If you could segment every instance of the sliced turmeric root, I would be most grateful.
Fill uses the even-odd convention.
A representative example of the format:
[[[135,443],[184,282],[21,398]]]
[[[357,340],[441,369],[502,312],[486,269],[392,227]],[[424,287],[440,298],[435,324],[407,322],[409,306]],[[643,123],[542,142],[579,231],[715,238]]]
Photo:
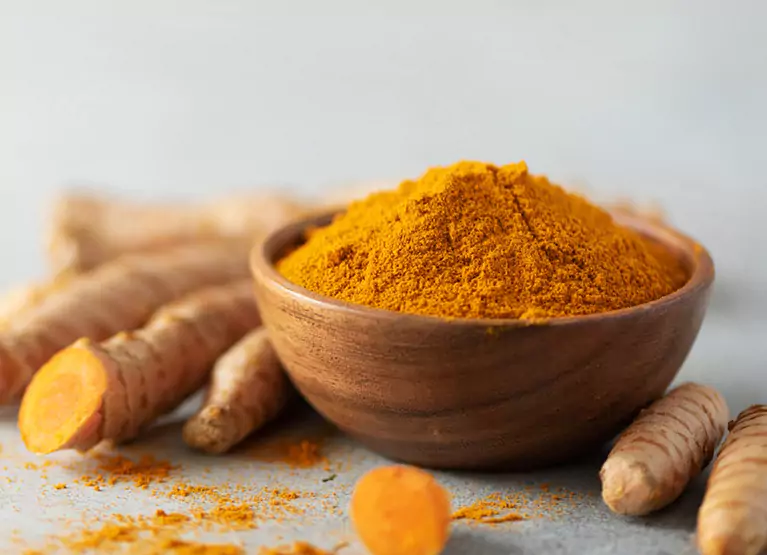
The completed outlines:
[[[729,414],[725,399],[713,388],[688,382],[676,388],[641,413],[619,438],[600,472],[603,498],[612,511],[619,514],[641,516],[658,510],[670,504],[681,495],[691,479],[699,474],[709,463],[726,430]]]
[[[702,555],[757,555],[767,548],[767,405],[752,407],[742,412],[732,425],[730,434],[721,450],[710,476],[706,494],[699,513],[698,524],[698,544]]]
[[[183,430],[184,441],[191,447],[214,454],[225,453],[250,434],[277,416],[288,400],[292,388],[283,370],[272,346],[265,328],[260,328],[249,333],[218,360],[213,370],[208,393],[202,409],[187,422]]]
[[[202,287],[228,282],[248,276],[247,252],[248,242],[213,242],[179,247],[152,254],[140,254],[122,258],[86,274],[75,276],[27,310],[20,312],[0,333],[0,403],[6,403],[17,398],[28,384],[34,373],[58,351],[83,336],[100,342],[120,331],[134,329],[142,325],[162,306]]]
[[[451,519],[450,496],[439,483],[429,473],[413,467],[403,466],[389,466],[374,469],[365,475],[357,482],[350,504],[350,516],[354,527],[363,543],[372,555],[437,555],[443,551],[449,537]]]
[[[133,333],[121,333],[101,344],[83,338],[57,354],[35,375],[23,398],[19,415],[19,426],[23,440],[31,452],[44,454],[64,449],[88,450],[104,440],[119,442],[131,439],[158,417],[175,408],[203,385],[215,360],[233,344],[260,323],[249,280],[199,291],[160,310],[145,327]]]

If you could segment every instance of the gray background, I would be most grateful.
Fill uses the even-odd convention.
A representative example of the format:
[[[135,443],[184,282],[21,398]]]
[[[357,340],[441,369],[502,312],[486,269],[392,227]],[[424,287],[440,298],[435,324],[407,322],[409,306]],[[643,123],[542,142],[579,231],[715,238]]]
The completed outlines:
[[[253,187],[279,186],[317,197],[342,183],[418,176],[427,166],[471,158],[501,163],[525,159],[533,170],[590,192],[597,198],[625,197],[661,203],[674,223],[710,248],[718,265],[718,284],[709,318],[681,378],[703,380],[723,388],[734,410],[767,398],[767,342],[765,338],[767,259],[762,252],[767,230],[764,152],[767,136],[767,40],[764,33],[765,3],[711,1],[684,2],[534,1],[476,2],[462,6],[449,2],[283,2],[272,5],[248,1],[18,2],[0,0],[0,249],[3,259],[0,286],[44,275],[41,249],[45,210],[52,193],[64,187],[85,183],[136,198],[195,198]],[[695,496],[655,527],[612,519],[598,506],[586,507],[574,524],[497,536],[502,545],[517,545],[511,552],[604,553],[633,548],[638,553],[678,552],[693,530]],[[0,502],[1,518],[36,534],[37,524]],[[564,481],[594,489],[594,467]],[[452,484],[470,498],[473,490],[458,476]],[[21,488],[10,499],[22,504],[32,502]],[[470,541],[459,552],[488,552]],[[8,418],[2,439],[16,437]],[[330,523],[304,532],[320,535]],[[575,543],[555,544],[569,534]]]

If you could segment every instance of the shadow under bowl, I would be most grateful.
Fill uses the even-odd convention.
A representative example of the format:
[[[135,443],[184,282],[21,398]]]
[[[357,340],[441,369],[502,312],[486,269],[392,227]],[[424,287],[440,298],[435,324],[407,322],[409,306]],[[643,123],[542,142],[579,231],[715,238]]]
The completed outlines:
[[[386,311],[326,298],[289,282],[276,271],[274,263],[303,240],[306,228],[329,223],[331,214],[286,226],[255,247],[251,259],[257,301],[275,348],[289,376],[303,396],[328,420],[373,450],[392,459],[431,468],[528,470],[565,462],[611,439],[640,409],[663,394],[680,369],[695,340],[705,314],[715,270],[710,256],[700,245],[673,229],[627,214],[615,214],[617,220],[668,250],[688,268],[690,279],[681,289],[656,301],[613,312],[532,322],[517,320],[451,320]]]

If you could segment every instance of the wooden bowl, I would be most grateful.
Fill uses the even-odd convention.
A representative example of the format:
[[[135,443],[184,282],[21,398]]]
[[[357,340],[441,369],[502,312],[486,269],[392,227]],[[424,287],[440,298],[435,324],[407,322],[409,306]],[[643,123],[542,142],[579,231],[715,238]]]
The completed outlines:
[[[692,277],[683,288],[659,300],[623,310],[594,315],[554,319],[533,323],[516,320],[451,320],[386,311],[338,301],[308,291],[284,279],[272,264],[302,240],[306,227],[327,224],[332,216],[328,215],[285,227],[254,248],[251,261],[257,300],[277,352],[297,389],[325,418],[372,449],[392,459],[433,468],[524,470],[564,462],[611,439],[640,409],[663,394],[676,375],[693,344],[703,320],[714,275],[714,265],[708,253],[694,241],[670,228],[627,214],[616,214],[616,219],[666,247],[686,265]]]

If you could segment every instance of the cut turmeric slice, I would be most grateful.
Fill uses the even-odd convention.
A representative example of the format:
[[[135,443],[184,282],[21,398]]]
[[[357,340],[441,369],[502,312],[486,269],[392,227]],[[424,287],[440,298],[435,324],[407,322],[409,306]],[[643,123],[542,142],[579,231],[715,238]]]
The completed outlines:
[[[260,328],[248,334],[219,359],[214,368],[208,394],[201,410],[186,423],[183,432],[184,441],[190,446],[213,454],[226,452],[254,431],[277,416],[286,403],[292,388],[280,365],[277,355],[272,346],[265,328]]]
[[[709,479],[707,490],[698,518],[698,544],[702,555],[757,555],[767,548],[767,405],[753,406],[741,413],[732,425],[730,434],[720,452]]]
[[[240,239],[251,240],[307,213],[308,208],[288,197],[274,192],[262,194],[233,195],[197,204],[135,202],[88,193],[71,192],[60,197],[54,205],[48,247],[49,259],[55,272],[85,272],[125,254],[166,248],[182,244],[219,239]]]
[[[245,242],[214,242],[177,247],[160,253],[135,255],[116,260],[89,273],[72,278],[29,309],[21,312],[0,333],[0,404],[15,400],[28,384],[34,373],[58,351],[83,336],[100,342],[120,331],[134,329],[144,324],[158,308],[201,287],[229,282],[248,276],[247,253],[249,244]]]
[[[36,374],[23,398],[19,414],[19,426],[23,440],[31,452],[44,454],[64,449],[88,450],[104,440],[119,442],[131,439],[158,417],[175,408],[203,385],[216,358],[248,332],[259,325],[259,317],[249,280],[197,292],[160,310],[145,327],[133,333],[121,333],[101,344],[88,339],[81,339],[55,356]]]
[[[669,505],[681,495],[691,479],[700,473],[708,464],[725,432],[729,414],[725,400],[714,388],[688,382],[676,388],[642,412],[620,437],[601,470],[602,492],[605,503],[616,513],[636,516],[645,515]]]
[[[443,551],[449,537],[451,514],[449,495],[429,473],[413,467],[391,466],[373,469],[358,481],[353,494],[350,507],[351,520],[360,538],[372,555],[437,555]]]

